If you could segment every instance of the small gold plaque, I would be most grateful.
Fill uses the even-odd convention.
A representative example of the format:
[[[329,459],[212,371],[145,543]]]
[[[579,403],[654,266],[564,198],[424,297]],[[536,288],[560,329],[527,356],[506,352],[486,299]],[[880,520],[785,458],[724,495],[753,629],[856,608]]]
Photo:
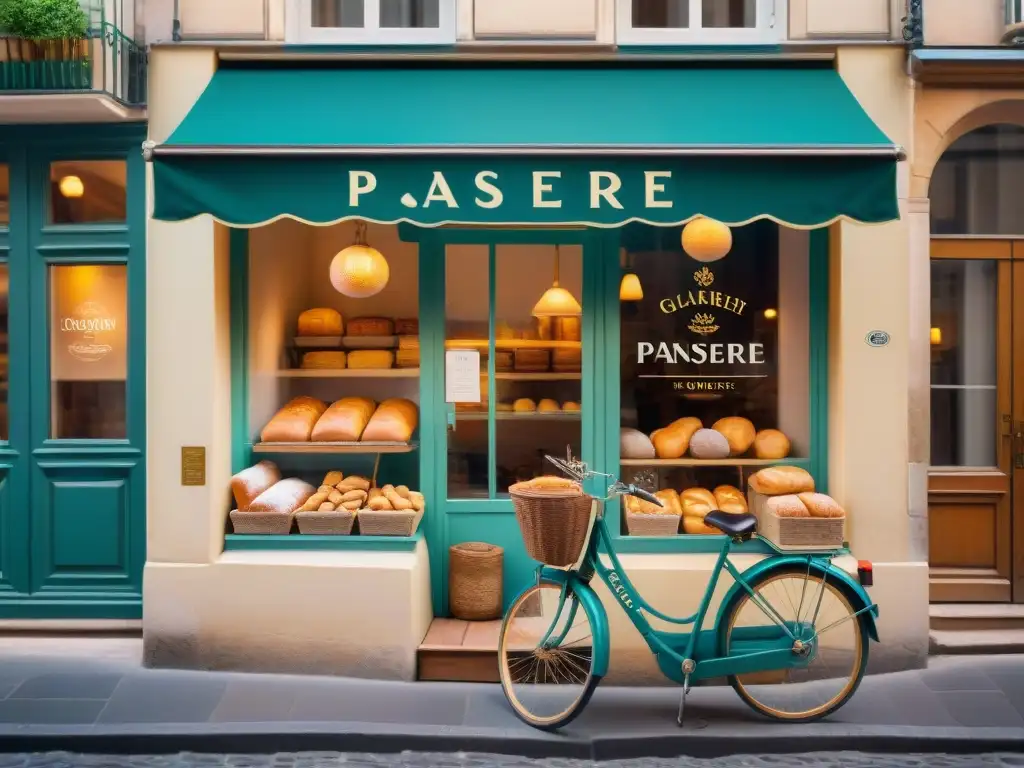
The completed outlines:
[[[181,486],[204,486],[206,482],[206,451],[205,446],[182,446],[181,451]]]

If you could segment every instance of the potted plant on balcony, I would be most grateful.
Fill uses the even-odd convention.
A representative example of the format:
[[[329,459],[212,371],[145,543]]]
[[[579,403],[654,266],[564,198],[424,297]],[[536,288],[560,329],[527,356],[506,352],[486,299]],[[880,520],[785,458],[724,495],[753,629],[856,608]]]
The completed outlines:
[[[0,0],[0,27],[6,42],[6,61],[76,61],[88,58],[88,17],[77,0]]]

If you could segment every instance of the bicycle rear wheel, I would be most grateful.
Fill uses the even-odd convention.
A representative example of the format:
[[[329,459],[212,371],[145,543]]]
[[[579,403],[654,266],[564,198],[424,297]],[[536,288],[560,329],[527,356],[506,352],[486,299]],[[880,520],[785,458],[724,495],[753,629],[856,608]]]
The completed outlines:
[[[500,678],[503,691],[517,716],[531,726],[544,730],[554,730],[568,724],[583,710],[600,680],[593,672],[594,618],[569,587],[549,581],[542,581],[524,591],[508,610],[502,625],[498,649]]]
[[[844,705],[859,686],[867,665],[869,640],[865,618],[858,616],[841,583],[836,578],[800,569],[773,570],[750,586],[757,599],[744,589],[723,613],[719,652],[724,655],[756,651],[759,643],[768,643],[767,647],[778,647],[779,642],[800,644],[798,654],[803,656],[803,663],[796,667],[730,676],[729,682],[742,700],[755,710],[771,718],[793,722],[808,722],[824,718]],[[794,637],[790,638],[778,621],[787,624]]]

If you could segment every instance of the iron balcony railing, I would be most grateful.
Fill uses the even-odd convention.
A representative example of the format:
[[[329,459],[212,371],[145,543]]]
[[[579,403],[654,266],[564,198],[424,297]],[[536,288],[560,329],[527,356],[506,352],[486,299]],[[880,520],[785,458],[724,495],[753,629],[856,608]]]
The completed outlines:
[[[27,40],[10,37],[0,37],[0,94],[13,92],[28,93],[96,92],[105,93],[126,106],[144,106],[147,102],[148,52],[111,23],[102,21],[94,25],[85,38],[78,40]]]

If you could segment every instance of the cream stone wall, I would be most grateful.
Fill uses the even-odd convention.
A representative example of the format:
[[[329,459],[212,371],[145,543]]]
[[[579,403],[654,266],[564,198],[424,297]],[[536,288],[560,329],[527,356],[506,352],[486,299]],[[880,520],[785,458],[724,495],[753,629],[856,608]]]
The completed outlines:
[[[789,0],[789,38],[795,40],[809,38],[823,38],[840,39],[846,37],[867,37],[899,39],[904,3],[896,0],[857,0],[853,2],[846,0]]]
[[[924,41],[927,46],[990,46],[998,44],[1005,28],[1005,0],[971,0],[968,4],[963,0],[928,0],[922,4]]]

